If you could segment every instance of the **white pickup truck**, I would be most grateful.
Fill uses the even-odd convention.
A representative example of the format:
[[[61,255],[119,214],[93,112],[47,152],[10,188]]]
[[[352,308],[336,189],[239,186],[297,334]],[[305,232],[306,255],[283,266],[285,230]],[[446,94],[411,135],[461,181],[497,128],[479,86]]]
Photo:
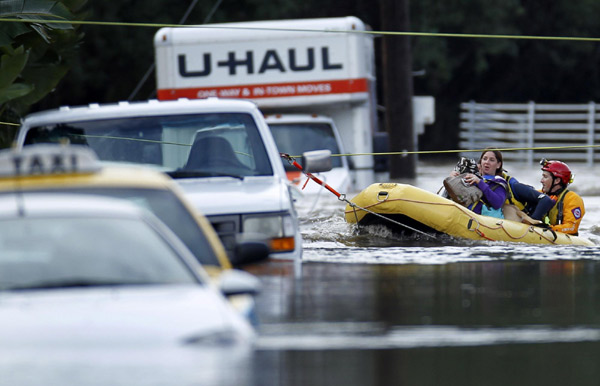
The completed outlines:
[[[269,239],[272,258],[301,259],[302,245],[297,215],[293,202],[289,183],[273,137],[263,116],[254,103],[238,100],[210,98],[202,100],[152,101],[68,107],[30,114],[22,122],[17,141],[19,147],[37,143],[68,143],[89,145],[97,154],[100,160],[106,163],[140,164],[163,171],[175,178],[193,203],[210,221],[219,235],[226,249],[231,253],[240,234],[263,234]]]

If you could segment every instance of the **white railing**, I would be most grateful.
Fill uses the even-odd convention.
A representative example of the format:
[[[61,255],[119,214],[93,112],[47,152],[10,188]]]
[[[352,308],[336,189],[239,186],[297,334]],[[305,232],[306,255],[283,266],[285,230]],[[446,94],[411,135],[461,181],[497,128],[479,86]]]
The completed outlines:
[[[461,149],[482,149],[488,147],[505,148],[520,148],[528,150],[503,151],[503,156],[506,160],[523,161],[532,164],[542,158],[557,159],[567,162],[585,162],[590,166],[600,161],[600,150],[593,147],[600,144],[600,118],[596,112],[596,104],[592,102],[585,104],[538,104],[531,102],[524,104],[484,104],[473,102],[461,103],[461,119],[459,144]],[[463,155],[473,158],[476,154],[466,151]]]

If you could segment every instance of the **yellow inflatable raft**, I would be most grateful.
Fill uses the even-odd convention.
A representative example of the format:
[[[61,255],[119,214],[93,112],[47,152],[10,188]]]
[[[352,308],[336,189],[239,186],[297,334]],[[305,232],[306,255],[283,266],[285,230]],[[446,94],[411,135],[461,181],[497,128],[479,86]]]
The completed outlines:
[[[424,233],[443,233],[456,237],[478,240],[485,240],[528,243],[533,244],[563,244],[593,246],[592,242],[587,239],[513,221],[486,216],[479,215],[456,203],[438,195],[410,185],[393,183],[377,183],[369,186],[350,201],[357,206],[347,205],[345,211],[346,222],[364,225],[381,224],[400,231],[410,232],[409,228],[399,226],[398,222]],[[392,220],[390,221],[368,212],[369,211],[382,215]]]

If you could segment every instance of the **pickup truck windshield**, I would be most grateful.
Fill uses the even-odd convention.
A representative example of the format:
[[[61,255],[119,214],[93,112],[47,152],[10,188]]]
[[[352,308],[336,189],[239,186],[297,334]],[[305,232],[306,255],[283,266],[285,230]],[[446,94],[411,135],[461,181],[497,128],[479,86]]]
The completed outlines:
[[[148,165],[171,174],[175,177],[195,177],[229,175],[242,177],[246,176],[269,175],[273,173],[262,139],[253,119],[250,115],[241,113],[211,113],[199,114],[134,117],[125,117],[114,119],[105,119],[83,120],[66,124],[51,124],[30,128],[26,136],[25,145],[40,143],[60,143],[83,144],[90,146],[103,162],[131,163]]]
[[[326,123],[295,123],[281,124],[269,124],[272,133],[278,148],[281,152],[293,155],[299,156],[308,151],[326,149],[330,150],[332,154],[339,154],[340,151],[332,129],[330,125]],[[331,157],[332,167],[342,167],[341,157]],[[286,171],[298,171],[295,167],[291,165],[285,160],[282,161]],[[301,163],[300,157],[297,161]]]

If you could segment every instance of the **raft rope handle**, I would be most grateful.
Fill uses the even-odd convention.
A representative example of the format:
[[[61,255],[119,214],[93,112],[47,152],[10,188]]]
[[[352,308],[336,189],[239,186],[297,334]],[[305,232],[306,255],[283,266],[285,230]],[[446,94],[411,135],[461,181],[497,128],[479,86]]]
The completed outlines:
[[[478,230],[478,229],[480,225],[479,221],[475,218],[471,217],[470,218],[467,224],[467,229],[470,231],[474,231]],[[473,223],[474,222],[477,224],[474,230],[473,228],[472,230],[471,226]]]
[[[547,231],[550,231],[553,236],[554,237],[553,242],[557,240],[558,236],[555,231],[551,228],[543,228],[542,233],[542,234]],[[567,234],[566,234],[567,236],[569,235]]]
[[[382,202],[386,202],[389,197],[389,192],[385,191],[379,191],[377,195],[377,201],[381,203]],[[386,196],[382,199],[380,199],[380,196]]]
[[[327,184],[322,181],[311,173],[304,171],[301,165],[298,164],[293,157],[288,154],[284,153],[280,153],[281,157],[286,159],[291,165],[299,169],[305,175],[337,196],[338,200],[346,203],[353,208],[356,220],[358,226],[358,217],[356,211],[357,208],[391,222],[395,224],[403,227],[425,236],[435,239],[438,239],[434,236],[422,231],[386,217],[380,214],[359,206],[346,198],[346,194],[340,194]]]
[[[479,236],[485,239],[492,241],[497,241],[486,236],[483,232],[479,230],[480,225],[481,225],[479,221],[476,218],[469,216],[470,218],[467,224],[467,230],[477,233]],[[471,226],[474,221],[478,225],[473,229],[472,230]]]

